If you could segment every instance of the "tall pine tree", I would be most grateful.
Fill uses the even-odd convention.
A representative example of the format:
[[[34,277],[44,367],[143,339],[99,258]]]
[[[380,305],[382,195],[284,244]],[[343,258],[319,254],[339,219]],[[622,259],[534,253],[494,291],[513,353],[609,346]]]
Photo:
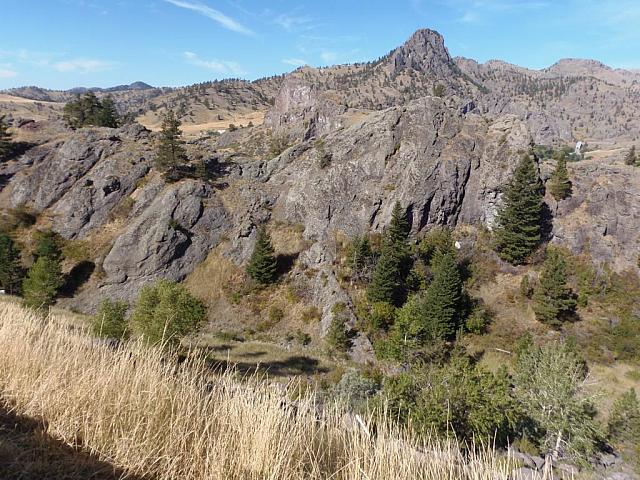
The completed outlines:
[[[254,249],[247,266],[247,272],[251,278],[260,284],[265,285],[271,284],[275,282],[277,278],[277,261],[274,250],[269,237],[264,227],[258,229],[256,243]]]
[[[103,127],[116,128],[119,126],[119,117],[113,97],[109,95],[102,100],[101,104],[101,108],[98,114],[98,125]]]
[[[564,319],[575,311],[577,303],[575,296],[571,290],[567,285],[567,266],[563,255],[555,250],[549,250],[545,259],[540,277],[539,283],[534,290],[533,299],[533,307],[536,317],[539,321],[555,327],[561,326]]]
[[[19,294],[24,275],[24,271],[21,264],[21,258],[20,251],[15,244],[13,240],[8,234],[0,233],[0,285],[8,294],[15,295]]]
[[[371,302],[383,302],[398,306],[402,305],[406,298],[406,279],[411,267],[411,258],[407,240],[409,232],[409,225],[406,216],[399,203],[395,203],[391,221],[385,232],[380,258],[373,273],[372,280],[367,292],[368,297]]]
[[[496,235],[496,250],[501,258],[513,264],[522,264],[534,250],[541,240],[543,191],[542,185],[538,174],[536,161],[526,153],[521,160],[515,170],[513,178],[504,190],[502,207],[498,213]]]
[[[1,114],[0,119],[0,161],[8,157],[12,150],[11,135],[8,130],[9,126],[6,120],[6,116]]]
[[[157,150],[156,165],[160,171],[166,172],[181,166],[187,162],[187,157],[181,130],[180,129],[181,122],[176,116],[173,110],[169,110],[164,117],[160,134],[160,140]]]
[[[558,201],[565,199],[571,196],[572,188],[571,181],[570,183],[567,167],[566,156],[562,155],[557,161],[556,167],[550,179],[548,186],[551,195]]]

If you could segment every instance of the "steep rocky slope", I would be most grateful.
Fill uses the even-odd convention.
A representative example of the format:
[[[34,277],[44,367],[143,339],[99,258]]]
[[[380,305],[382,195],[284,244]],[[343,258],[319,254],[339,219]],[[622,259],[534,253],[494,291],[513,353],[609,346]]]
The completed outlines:
[[[162,277],[182,281],[213,251],[241,267],[251,252],[258,224],[286,225],[299,234],[292,275],[307,286],[309,303],[322,309],[323,328],[327,329],[335,302],[352,302],[339,283],[334,265],[337,255],[336,239],[383,229],[397,200],[409,211],[414,238],[435,225],[483,224],[491,228],[503,186],[532,138],[538,143],[565,143],[577,137],[582,120],[595,140],[626,144],[640,132],[626,104],[615,122],[610,123],[604,113],[634,96],[638,84],[632,74],[608,71],[596,64],[562,62],[546,71],[534,72],[499,62],[483,64],[449,57],[441,35],[422,29],[404,45],[374,63],[318,69],[304,68],[284,77],[255,82],[220,82],[164,92],[150,89],[113,93],[116,98],[138,99],[151,124],[166,107],[179,108],[186,127],[194,105],[228,121],[223,112],[258,112],[266,115],[264,124],[190,141],[189,156],[221,164],[221,177],[212,182],[190,179],[168,184],[153,168],[155,134],[137,123],[117,129],[68,130],[58,122],[16,126],[18,136],[28,138],[29,127],[40,134],[32,149],[0,166],[0,205],[4,209],[29,208],[39,215],[37,229],[49,226],[86,252],[81,261],[93,264],[92,275],[68,302],[81,310],[92,311],[103,296],[132,301],[143,284]],[[606,261],[618,269],[636,268],[640,245],[636,230],[640,189],[632,168],[621,165],[624,150],[600,152],[594,159],[571,165],[575,196],[558,204],[548,199],[554,218],[553,240],[578,252],[588,248],[596,260]],[[280,149],[269,145],[277,139],[284,139]],[[369,348],[364,340],[358,345],[363,353]],[[541,170],[546,176],[552,164],[544,164]]]

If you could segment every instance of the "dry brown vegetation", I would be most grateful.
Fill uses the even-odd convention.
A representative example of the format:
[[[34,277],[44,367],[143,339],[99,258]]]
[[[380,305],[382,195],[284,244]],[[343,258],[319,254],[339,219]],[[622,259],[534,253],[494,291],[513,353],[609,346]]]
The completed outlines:
[[[329,404],[319,409],[312,393],[294,396],[295,387],[282,388],[256,377],[238,381],[232,374],[212,375],[203,361],[195,359],[178,364],[168,353],[133,342],[114,348],[95,341],[83,329],[71,326],[59,314],[43,318],[11,302],[0,302],[0,396],[13,407],[17,415],[46,419],[47,434],[68,445],[80,447],[95,458],[123,469],[130,475],[161,479],[390,479],[506,479],[512,467],[508,461],[489,451],[466,455],[453,443],[414,440],[409,432],[398,431],[385,420],[377,421],[377,430],[349,425],[338,406]]]

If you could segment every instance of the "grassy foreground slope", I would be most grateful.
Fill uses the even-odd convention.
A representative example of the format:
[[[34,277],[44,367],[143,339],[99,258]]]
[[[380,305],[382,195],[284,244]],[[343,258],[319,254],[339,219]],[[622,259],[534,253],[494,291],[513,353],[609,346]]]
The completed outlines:
[[[138,477],[161,479],[361,479],[507,479],[513,465],[490,452],[465,456],[454,444],[414,441],[408,432],[399,432],[383,421],[378,422],[375,431],[355,421],[347,422],[338,405],[325,405],[321,411],[310,394],[294,395],[295,388],[283,389],[256,377],[240,382],[230,374],[213,376],[199,360],[178,363],[160,350],[147,348],[139,343],[128,343],[115,349],[95,341],[83,329],[71,326],[61,315],[44,319],[11,302],[0,302],[0,399],[12,406],[16,415],[42,418],[47,426],[48,435]]]

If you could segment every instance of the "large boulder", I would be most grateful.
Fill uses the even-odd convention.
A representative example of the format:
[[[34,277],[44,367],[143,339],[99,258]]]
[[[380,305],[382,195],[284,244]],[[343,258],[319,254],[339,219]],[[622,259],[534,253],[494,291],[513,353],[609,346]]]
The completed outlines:
[[[211,186],[197,180],[186,180],[179,183],[168,185],[126,229],[117,239],[103,262],[104,277],[99,288],[101,296],[124,299],[132,301],[144,284],[163,278],[181,282],[199,263],[204,260],[211,249],[216,246],[229,226],[229,217]]]

